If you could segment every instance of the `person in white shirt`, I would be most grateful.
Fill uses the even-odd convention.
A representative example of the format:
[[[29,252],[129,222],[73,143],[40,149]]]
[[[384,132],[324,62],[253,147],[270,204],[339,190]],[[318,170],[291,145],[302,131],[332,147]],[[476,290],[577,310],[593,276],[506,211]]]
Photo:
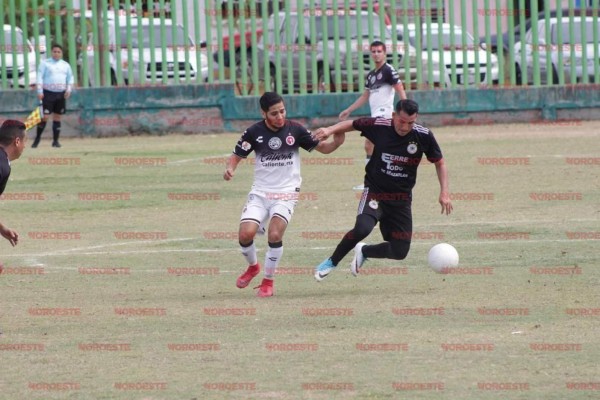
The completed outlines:
[[[45,128],[48,117],[53,113],[53,138],[52,147],[61,147],[59,140],[61,125],[61,115],[64,115],[66,111],[66,100],[70,98],[74,82],[71,66],[67,62],[62,59],[63,55],[63,49],[61,45],[57,44],[53,44],[51,49],[52,53],[52,57],[44,60],[39,65],[37,74],[38,80],[37,86],[38,98],[42,105],[44,114],[42,121],[37,128],[37,134],[32,147],[36,148],[39,144],[43,132]]]
[[[237,279],[236,286],[244,289],[260,271],[254,239],[260,225],[268,225],[268,248],[265,258],[265,276],[258,288],[257,296],[262,297],[273,297],[273,280],[276,269],[283,253],[283,236],[290,221],[300,194],[302,180],[300,172],[300,148],[309,152],[313,150],[326,154],[333,152],[344,142],[345,134],[334,135],[333,140],[325,142],[313,139],[309,130],[300,124],[286,118],[286,110],[283,99],[277,92],[267,92],[259,99],[263,120],[254,124],[244,131],[227,162],[223,177],[227,182],[233,178],[238,164],[253,152],[255,152],[254,181],[241,215],[238,238],[242,253],[248,265],[246,271]]]
[[[402,101],[407,98],[402,81],[399,78],[399,74],[391,65],[386,62],[387,58],[386,47],[384,43],[380,41],[373,41],[370,46],[371,56],[376,67],[367,74],[365,85],[365,90],[355,102],[339,114],[339,119],[343,121],[347,119],[351,113],[362,106],[368,101],[371,109],[371,118],[382,117],[391,119],[394,107],[394,99],[396,92]],[[366,163],[368,163],[373,153],[373,143],[365,138]],[[364,183],[353,188],[355,190],[364,190]]]

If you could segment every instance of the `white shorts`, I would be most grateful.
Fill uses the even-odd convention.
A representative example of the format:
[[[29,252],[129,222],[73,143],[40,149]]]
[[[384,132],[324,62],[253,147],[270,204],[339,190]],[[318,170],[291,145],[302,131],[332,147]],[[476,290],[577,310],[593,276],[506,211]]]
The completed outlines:
[[[242,212],[240,222],[254,222],[259,225],[266,226],[268,221],[274,216],[280,217],[288,224],[289,224],[299,197],[299,193],[292,193],[288,194],[284,193],[278,194],[271,193],[267,194],[263,192],[255,191],[251,191],[248,195],[247,201]]]

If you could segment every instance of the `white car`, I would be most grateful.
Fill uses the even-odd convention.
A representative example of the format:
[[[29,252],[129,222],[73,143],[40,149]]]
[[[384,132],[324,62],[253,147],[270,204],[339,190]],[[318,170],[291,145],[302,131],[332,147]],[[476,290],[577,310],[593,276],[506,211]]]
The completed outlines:
[[[433,23],[429,29],[424,23],[418,33],[419,26],[414,24],[396,25],[396,33],[398,40],[402,41],[406,30],[410,45],[416,49],[417,57],[420,52],[421,65],[421,78],[425,84],[433,83],[436,87],[447,87],[479,84],[493,84],[498,82],[499,69],[497,56],[485,50],[477,43],[469,32],[463,32],[461,27],[444,23],[440,24]],[[428,69],[428,64],[431,59],[431,73]],[[478,77],[476,66],[478,61],[479,66]]]
[[[45,18],[40,18],[37,22],[37,38],[31,35],[30,40],[34,47],[39,47],[39,52],[44,59],[47,55],[47,46],[50,46],[56,39],[56,31],[55,26],[51,25]],[[95,17],[95,13],[90,10],[85,10],[83,14],[86,22],[86,28],[88,33],[92,31],[92,18],[95,18],[101,23],[105,19],[112,22],[118,14],[113,11],[109,11],[100,18]],[[81,23],[82,13],[78,10],[74,10],[72,17],[74,22],[75,34],[77,40],[77,44],[80,45],[81,37]],[[61,13],[60,17],[63,37],[68,35],[67,29],[68,23],[66,13]],[[64,53],[68,52],[68,46],[65,46]],[[33,34],[33,29],[28,33]],[[47,33],[47,28],[49,29]]]
[[[280,12],[269,17],[267,32],[263,33],[266,41],[257,45],[258,71],[270,70],[270,90],[275,90],[276,73],[280,73],[284,92],[291,88],[295,91],[320,92],[339,90],[344,91],[363,91],[365,86],[359,86],[360,79],[365,77],[372,68],[372,62],[369,48],[371,40],[379,39],[388,44],[387,62],[394,66],[400,74],[400,78],[404,80],[407,73],[403,67],[406,54],[403,44],[399,42],[395,49],[391,47],[388,29],[379,33],[379,16],[374,16],[363,10],[325,10],[308,8],[302,12]],[[249,51],[247,58],[248,65],[246,75],[251,76],[253,69],[251,63],[252,55]],[[310,27],[314,24],[315,34],[311,41]],[[300,23],[303,23],[304,38],[300,37]],[[393,65],[394,52],[399,65]],[[369,32],[369,23],[374,27],[373,32]],[[350,29],[346,32],[344,28],[346,22]],[[409,53],[409,57],[414,56],[415,52]],[[336,78],[340,85],[336,88]],[[269,62],[266,69],[264,61]],[[329,86],[325,85],[329,79]],[[327,29],[325,35],[324,25]]]
[[[0,58],[0,76],[2,76],[5,69],[8,86],[13,87],[17,86],[22,88],[35,86],[37,79],[37,75],[36,54],[32,45],[23,35],[22,29],[5,24],[3,26],[3,33],[4,43],[0,43],[2,54]],[[15,75],[17,81],[15,86]],[[28,76],[26,80],[26,71]]]
[[[594,55],[593,33],[594,27],[593,17],[574,16],[571,27],[570,17],[564,17],[560,20],[556,18],[549,18],[549,34],[550,42],[546,43],[546,25],[545,20],[540,20],[528,30],[523,41],[517,42],[514,47],[515,51],[515,60],[518,80],[521,81],[526,77],[528,83],[534,83],[534,54],[537,54],[538,63],[540,74],[540,84],[559,83],[560,64],[563,68],[565,82],[572,83],[581,82],[585,73],[592,81],[594,74],[594,65],[600,62]],[[585,29],[585,42],[582,36],[582,28]],[[537,32],[537,43],[534,42],[534,32]],[[561,43],[559,45],[559,29],[562,37]],[[597,21],[597,28],[600,32],[600,21]],[[525,64],[522,63],[523,53],[525,57]],[[572,27],[573,36],[569,35]],[[584,49],[586,56],[584,60]]]
[[[199,78],[202,82],[206,81],[208,74],[208,64],[207,55],[195,46],[191,38],[185,35],[182,25],[174,25],[172,20],[166,19],[162,23],[160,19],[153,19],[151,26],[149,18],[132,18],[129,27],[130,38],[128,42],[128,26],[125,17],[108,21],[108,43],[99,46],[99,48],[108,48],[111,78],[111,84],[119,84],[118,79],[121,74],[125,84],[131,85],[173,83],[178,82],[195,81]],[[99,86],[93,68],[99,60],[99,55],[93,50],[97,47],[90,34],[86,55],[89,72],[89,82],[91,86]],[[80,66],[84,63],[79,59]]]

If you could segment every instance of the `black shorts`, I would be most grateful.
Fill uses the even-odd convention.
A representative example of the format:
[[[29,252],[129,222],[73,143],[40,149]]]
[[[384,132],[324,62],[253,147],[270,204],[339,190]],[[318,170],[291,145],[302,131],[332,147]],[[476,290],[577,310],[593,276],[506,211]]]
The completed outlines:
[[[66,113],[66,100],[64,96],[66,92],[55,92],[44,90],[43,93],[44,96],[42,101],[43,111],[45,116],[52,114],[52,113],[62,115]]]
[[[411,199],[391,201],[387,200],[380,200],[387,197],[373,193],[369,193],[369,187],[365,187],[358,209],[358,214],[372,215],[379,223],[382,236],[385,241],[402,240],[402,241],[411,242],[412,234],[412,220]]]

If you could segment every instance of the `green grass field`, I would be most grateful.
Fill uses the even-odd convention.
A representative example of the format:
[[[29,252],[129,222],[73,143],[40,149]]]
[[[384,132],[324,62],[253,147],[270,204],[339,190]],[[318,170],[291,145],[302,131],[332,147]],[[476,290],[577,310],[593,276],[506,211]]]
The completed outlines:
[[[284,239],[284,253],[272,298],[258,299],[252,287],[237,290],[234,279],[246,268],[236,240],[239,216],[252,181],[253,166],[241,163],[233,181],[223,181],[224,162],[239,134],[63,140],[63,149],[51,149],[47,140],[37,149],[27,149],[21,159],[12,163],[13,171],[1,204],[1,222],[20,233],[20,243],[13,249],[5,239],[0,244],[4,272],[0,277],[0,357],[1,363],[0,399],[432,399],[554,399],[597,398],[600,389],[598,324],[600,316],[600,206],[599,122],[578,122],[571,126],[537,124],[434,128],[447,160],[455,211],[451,216],[440,215],[435,167],[421,165],[413,205],[415,239],[406,261],[369,260],[357,279],[348,270],[352,252],[328,279],[318,284],[312,277],[312,268],[329,255],[345,231],[352,227],[359,198],[351,188],[362,181],[363,158],[362,139],[355,133],[348,134],[345,145],[330,156],[303,152],[303,195]],[[452,243],[460,253],[462,267],[447,275],[436,274],[426,265],[427,250],[438,241]],[[258,236],[259,260],[263,261],[267,239]],[[366,241],[373,243],[382,239],[377,229]]]

